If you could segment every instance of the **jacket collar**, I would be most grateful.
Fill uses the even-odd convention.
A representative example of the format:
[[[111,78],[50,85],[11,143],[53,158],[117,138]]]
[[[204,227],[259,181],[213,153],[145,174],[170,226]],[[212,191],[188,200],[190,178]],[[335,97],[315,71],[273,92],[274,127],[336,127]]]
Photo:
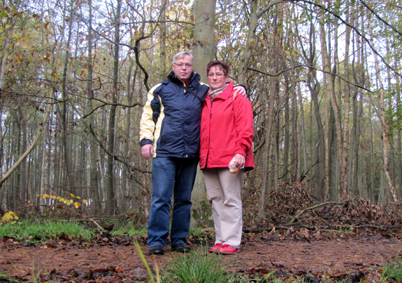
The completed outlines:
[[[188,86],[187,84],[187,87],[195,83],[199,83],[200,79],[200,75],[197,73],[193,71],[190,77],[190,82]],[[173,71],[171,71],[168,75],[168,77],[167,78],[173,81],[175,81],[184,85],[185,85],[183,81],[177,78]]]
[[[230,81],[228,85],[223,91],[222,93],[214,97],[214,100],[219,99],[226,100],[227,98],[232,97],[233,85],[233,81]],[[208,96],[209,98],[209,94],[208,92]]]

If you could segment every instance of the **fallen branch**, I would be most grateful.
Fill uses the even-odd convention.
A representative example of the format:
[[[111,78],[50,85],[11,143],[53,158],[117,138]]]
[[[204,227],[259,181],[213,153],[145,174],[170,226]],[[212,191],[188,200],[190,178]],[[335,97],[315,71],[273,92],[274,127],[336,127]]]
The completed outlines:
[[[284,225],[291,225],[300,215],[309,210],[312,210],[318,208],[322,206],[329,205],[340,205],[343,203],[333,202],[325,202],[323,203],[322,203],[306,208],[302,210],[297,214],[286,224]]]

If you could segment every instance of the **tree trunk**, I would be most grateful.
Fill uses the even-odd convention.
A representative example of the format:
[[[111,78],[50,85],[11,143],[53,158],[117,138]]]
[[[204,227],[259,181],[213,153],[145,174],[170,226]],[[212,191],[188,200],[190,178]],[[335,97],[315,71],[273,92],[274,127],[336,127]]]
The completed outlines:
[[[120,25],[121,1],[122,0],[118,0],[116,12],[115,16],[114,43],[114,56],[113,79],[113,83],[112,100],[113,104],[110,111],[109,115],[108,136],[108,146],[107,144],[108,151],[106,171],[106,191],[107,195],[106,202],[106,207],[105,211],[106,215],[112,215],[116,212],[117,204],[115,194],[114,183],[115,179],[114,170],[114,159],[115,130],[116,108],[117,108],[116,104],[118,100],[119,90],[118,92],[119,64]]]
[[[255,37],[256,37],[255,33],[257,25],[257,15],[258,1],[256,0],[250,0],[250,14],[249,27],[245,49],[244,55],[241,59],[239,70],[238,81],[241,84],[245,85],[246,83],[246,79],[248,70],[248,66],[251,59],[253,46],[254,46]]]
[[[207,77],[206,69],[208,63],[214,59],[215,45],[215,35],[214,31],[215,21],[216,0],[195,0],[195,18],[194,37],[193,46],[194,66],[194,70],[200,74],[202,79],[206,81]],[[207,201],[205,191],[205,186],[201,171],[198,166],[196,178],[192,194],[191,200],[193,203],[192,210],[201,210],[201,203]],[[190,225],[194,226],[197,222],[192,221]]]
[[[210,61],[214,59],[215,45],[215,34],[214,30],[215,22],[215,18],[216,0],[195,0],[195,16],[194,37],[193,46],[194,66],[194,70],[201,75],[202,81],[207,79],[206,69],[207,65]]]
[[[345,199],[348,197],[348,164],[349,142],[349,123],[350,101],[350,84],[347,82],[345,82],[344,87],[344,102],[343,107],[344,111],[343,128],[343,136],[341,136],[341,142],[343,139],[343,143],[339,144],[339,149],[341,154],[340,167],[340,187],[342,194],[342,198]],[[350,66],[349,63],[349,51],[350,41],[351,27],[347,25],[346,30],[346,37],[345,52],[344,67],[345,77],[347,81],[351,81],[349,71]],[[350,6],[348,1],[347,16],[348,20],[350,17],[350,21],[354,26],[354,18],[353,13],[350,13]],[[340,119],[340,112],[338,120],[339,118],[337,129],[342,129],[342,123]],[[341,101],[341,99],[338,100]]]
[[[285,81],[286,87],[284,111],[284,130],[283,151],[283,169],[281,173],[283,178],[283,181],[285,181],[289,182],[290,179],[288,178],[289,168],[290,143],[290,129],[291,125],[290,120],[290,95],[289,82],[287,78]]]
[[[14,35],[13,35],[16,22],[20,20],[18,16],[14,16],[10,18],[6,17],[1,19],[2,21],[6,20],[8,22],[2,22],[6,28],[2,30],[3,37],[5,41],[2,47],[3,52],[0,61],[0,89],[3,90],[5,86],[6,80],[6,73],[9,61],[9,56],[13,50],[11,46],[14,40]],[[20,9],[21,0],[16,0],[11,4],[16,11]],[[6,1],[2,1],[1,5],[4,7],[0,7],[2,11],[6,11],[9,6]]]
[[[334,80],[330,78],[328,74],[332,73],[331,71],[329,54],[327,50],[327,46],[326,33],[324,27],[324,21],[323,16],[321,17],[320,28],[321,50],[322,54],[323,68],[325,73],[324,76],[328,89],[330,97],[333,112],[334,110],[336,131],[338,156],[338,168],[342,170],[339,170],[343,172],[345,171],[339,166],[343,165],[344,156],[343,151],[343,143],[342,139],[343,133],[342,129],[340,113],[337,101],[336,100],[335,91]],[[345,186],[343,177],[347,176],[342,174],[340,180],[340,184],[343,184],[340,187],[342,199],[347,199],[348,195],[347,186],[347,181]],[[328,152],[329,148],[326,149]]]
[[[86,197],[92,199],[92,202],[95,209],[95,213],[101,212],[102,202],[99,192],[99,177],[97,155],[98,157],[97,148],[97,143],[91,136],[90,141],[90,161],[89,167],[90,172],[89,185],[90,194]],[[93,88],[93,59],[92,52],[93,46],[92,19],[93,18],[92,11],[92,0],[89,0],[88,3],[89,12],[88,31],[88,60],[87,67],[88,65],[87,86],[87,95],[89,99],[87,101],[87,112],[90,113],[93,111],[93,100],[94,96],[92,88]],[[90,127],[96,132],[96,121],[93,114],[87,118]]]
[[[263,219],[265,216],[265,209],[266,197],[268,193],[269,184],[270,166],[270,158],[271,136],[273,131],[273,127],[275,119],[275,104],[278,103],[279,89],[279,82],[277,76],[269,80],[270,88],[270,95],[267,94],[266,100],[269,104],[268,115],[268,120],[265,122],[266,126],[265,140],[263,154],[264,154],[263,165],[263,173],[261,189],[261,197],[259,206],[258,215],[259,219]],[[270,58],[272,62],[272,67],[271,69],[273,73],[278,73],[279,67],[279,60],[276,54],[279,50],[278,45],[275,39],[273,39],[273,48],[270,54]],[[278,21],[274,20],[274,30],[278,29],[277,28],[277,22]],[[272,167],[273,169],[275,165],[273,163]],[[274,182],[278,182],[275,179]]]
[[[389,142],[390,144],[389,138],[386,120],[385,102],[385,98],[384,87],[381,79],[381,75],[379,66],[377,54],[374,54],[375,63],[376,71],[377,81],[379,85],[380,97],[380,112],[377,114],[381,123],[382,134],[383,138],[383,163],[385,174],[386,179],[392,198],[394,202],[398,202],[398,197],[395,189],[390,171],[389,158]],[[373,38],[372,26],[370,25],[371,38]],[[371,100],[371,95],[370,98]]]
[[[69,135],[70,137],[69,130],[68,115],[67,102],[68,98],[67,89],[67,76],[70,54],[70,47],[72,36],[73,14],[73,10],[74,4],[72,0],[69,7],[70,17],[71,18],[68,22],[68,31],[65,56],[64,62],[64,66],[62,78],[62,114],[61,116],[63,128],[62,133],[62,141],[67,181],[67,188],[71,193],[76,194],[75,187],[74,176],[72,176],[72,149],[70,146]]]
[[[307,80],[307,86],[310,92],[312,107],[313,110],[311,112],[314,117],[317,132],[316,139],[312,145],[312,152],[314,152],[314,158],[311,166],[313,166],[315,178],[314,183],[314,195],[320,202],[327,198],[324,188],[328,188],[330,186],[325,187],[324,180],[330,180],[324,177],[328,176],[325,170],[329,168],[326,163],[325,152],[325,139],[323,123],[321,118],[320,107],[318,96],[321,90],[321,86],[316,76],[315,66],[316,62],[316,49],[315,42],[316,34],[314,24],[310,22],[309,39],[309,50],[303,50],[303,54],[309,68]],[[311,135],[310,139],[313,143],[313,138]],[[312,132],[310,129],[310,135]]]
[[[166,49],[166,5],[167,7],[169,1],[167,0],[161,0],[161,6],[162,10],[161,13],[160,34],[160,53],[161,67],[161,71],[160,80],[162,81],[166,79],[167,73]]]

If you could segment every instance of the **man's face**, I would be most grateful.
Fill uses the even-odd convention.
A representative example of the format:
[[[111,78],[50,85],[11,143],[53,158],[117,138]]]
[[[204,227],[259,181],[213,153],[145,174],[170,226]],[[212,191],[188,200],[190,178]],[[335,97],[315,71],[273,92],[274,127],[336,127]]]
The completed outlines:
[[[193,71],[192,60],[190,56],[186,55],[186,56],[182,58],[177,60],[172,66],[173,72],[175,73],[176,77],[183,81],[189,80],[192,72]]]

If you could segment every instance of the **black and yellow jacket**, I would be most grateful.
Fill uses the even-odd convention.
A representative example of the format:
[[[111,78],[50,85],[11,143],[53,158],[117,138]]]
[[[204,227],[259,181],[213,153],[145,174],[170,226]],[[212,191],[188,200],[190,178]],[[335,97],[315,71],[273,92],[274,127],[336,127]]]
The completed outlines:
[[[203,102],[209,89],[208,85],[200,83],[200,75],[193,72],[190,78],[190,83],[186,86],[189,91],[184,88],[184,83],[180,80],[172,72],[168,75],[168,79],[156,85],[148,92],[147,101],[143,109],[140,127],[140,146],[147,144],[153,144],[154,148],[154,157],[199,158],[200,131],[200,126]]]

